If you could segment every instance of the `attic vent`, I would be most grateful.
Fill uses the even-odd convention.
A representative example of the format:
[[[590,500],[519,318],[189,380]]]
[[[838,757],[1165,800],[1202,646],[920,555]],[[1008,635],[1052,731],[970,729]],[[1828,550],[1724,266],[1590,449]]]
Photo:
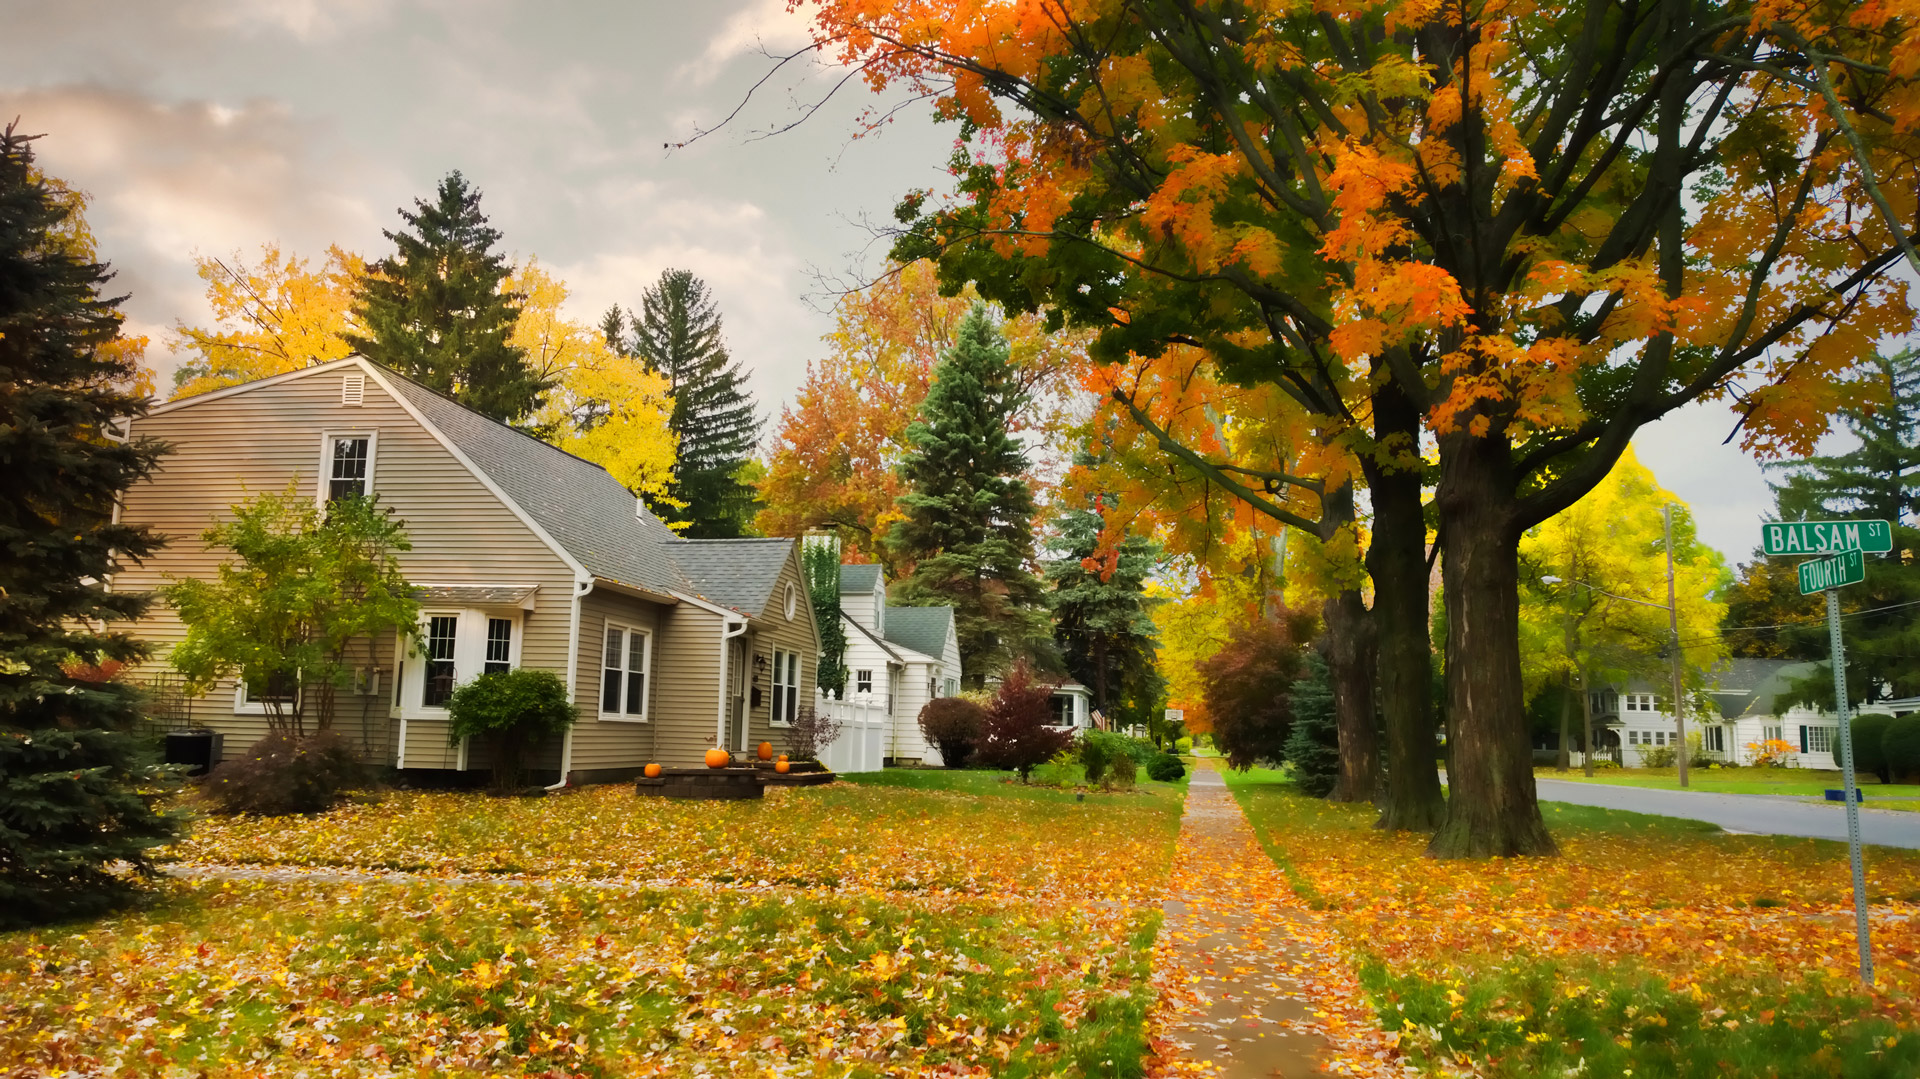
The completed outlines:
[[[364,373],[349,373],[343,378],[341,402],[343,406],[359,407],[364,403],[365,377]]]

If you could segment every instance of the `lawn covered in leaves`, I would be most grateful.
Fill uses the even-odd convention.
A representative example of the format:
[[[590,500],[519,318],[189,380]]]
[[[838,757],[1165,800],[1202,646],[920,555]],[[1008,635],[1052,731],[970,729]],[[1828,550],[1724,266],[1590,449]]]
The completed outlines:
[[[1376,832],[1372,807],[1337,805],[1299,795],[1275,772],[1228,776],[1257,831],[1300,895],[1317,908],[1357,968],[1372,1007],[1409,1059],[1430,1070],[1504,1077],[1580,1075],[1904,1078],[1920,1073],[1920,928],[1920,852],[1868,849],[1878,986],[1870,993],[1858,986],[1846,848],[1822,841],[1722,834],[1710,824],[1571,806],[1545,806],[1560,857],[1440,863],[1424,857],[1425,836]]]
[[[1179,810],[1178,787],[1077,801],[1001,785],[964,790],[845,785],[773,792],[759,805],[646,801],[615,787],[532,801],[449,794],[405,794],[311,818],[201,821],[179,868],[210,875],[162,883],[149,907],[104,920],[0,936],[0,1074],[361,1075],[1137,1075],[1145,1048],[1148,963]],[[428,870],[366,881],[347,870]]]

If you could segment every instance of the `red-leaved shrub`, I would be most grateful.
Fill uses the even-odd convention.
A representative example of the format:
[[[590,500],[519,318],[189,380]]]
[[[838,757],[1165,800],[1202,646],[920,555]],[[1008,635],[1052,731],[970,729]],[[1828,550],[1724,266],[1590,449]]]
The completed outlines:
[[[972,700],[957,696],[937,698],[929,702],[919,713],[918,722],[924,737],[939,749],[944,768],[961,768],[984,736],[987,711]]]
[[[1024,783],[1034,767],[1045,762],[1073,743],[1072,730],[1049,726],[1051,689],[1035,684],[1030,668],[1023,662],[1007,674],[987,712],[983,736],[977,751],[980,760],[991,767],[1016,770]]]
[[[348,741],[329,729],[303,737],[283,732],[273,733],[250,746],[242,757],[222,762],[210,772],[202,792],[221,812],[272,815],[319,812],[332,807],[351,789],[366,781],[366,773]]]
[[[1235,628],[1226,646],[1199,666],[1207,712],[1212,719],[1216,744],[1232,768],[1243,771],[1260,761],[1281,761],[1292,724],[1292,690],[1304,670],[1297,629],[1285,618],[1267,618],[1248,621]]]

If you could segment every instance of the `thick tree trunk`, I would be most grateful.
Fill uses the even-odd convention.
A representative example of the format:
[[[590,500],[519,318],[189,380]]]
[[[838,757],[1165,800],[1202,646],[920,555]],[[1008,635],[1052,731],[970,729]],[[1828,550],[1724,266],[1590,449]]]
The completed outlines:
[[[1442,468],[1437,500],[1444,543],[1443,572],[1448,627],[1446,680],[1448,708],[1455,741],[1450,763],[1448,811],[1427,852],[1438,857],[1481,857],[1557,853],[1538,808],[1519,659],[1517,576],[1518,531],[1514,522],[1510,450],[1505,438],[1458,431],[1441,438]]]
[[[1380,765],[1373,694],[1374,650],[1371,619],[1357,590],[1348,590],[1326,601],[1323,610],[1326,623],[1325,652],[1334,699],[1341,774],[1328,800],[1343,802],[1373,801],[1380,783]]]
[[[1385,801],[1376,828],[1433,832],[1442,821],[1446,807],[1436,761],[1437,740],[1432,705],[1432,659],[1426,529],[1417,456],[1403,468],[1388,467],[1371,458],[1364,463],[1374,516],[1366,563],[1374,588],[1373,618],[1378,650],[1378,682],[1387,748]],[[1419,414],[1396,391],[1375,394],[1376,436],[1384,445],[1394,433],[1406,433],[1409,443],[1418,430]]]

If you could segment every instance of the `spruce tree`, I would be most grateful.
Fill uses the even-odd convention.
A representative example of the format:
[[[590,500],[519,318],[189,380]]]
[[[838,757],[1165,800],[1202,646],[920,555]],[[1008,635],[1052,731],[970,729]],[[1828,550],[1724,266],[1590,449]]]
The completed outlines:
[[[668,378],[675,402],[669,424],[680,441],[670,496],[690,538],[733,538],[750,534],[749,524],[755,512],[756,489],[744,479],[761,427],[739,363],[732,361],[723,344],[721,315],[704,282],[689,271],[669,269],[642,296],[640,310],[626,316],[632,331],[630,351]],[[617,334],[621,320],[612,311],[603,322],[603,331]]]
[[[914,568],[900,586],[900,600],[910,605],[954,607],[963,675],[973,687],[1014,660],[1045,648],[1048,638],[1043,586],[1032,571],[1034,499],[1024,476],[1028,461],[1009,424],[1022,401],[1011,364],[1008,342],[979,304],[960,323],[955,345],[943,355],[917,421],[907,429],[910,448],[899,469],[910,490],[896,501],[905,518],[895,524],[888,541],[899,559]]]
[[[1324,797],[1331,793],[1341,776],[1334,702],[1327,665],[1317,652],[1309,650],[1304,655],[1304,675],[1293,683],[1291,694],[1292,723],[1283,750],[1286,761],[1291,767],[1295,783],[1303,792],[1316,797]]]
[[[30,140],[8,128],[0,136],[0,463],[0,639],[0,928],[102,911],[129,891],[129,875],[107,870],[116,862],[150,873],[149,849],[173,840],[180,822],[151,804],[167,777],[149,761],[131,731],[141,713],[136,689],[103,676],[146,655],[146,646],[111,626],[139,616],[148,598],[106,588],[117,563],[151,554],[160,541],[144,529],[113,522],[119,495],[155,468],[163,447],[149,441],[116,438],[115,421],[143,413],[147,401],[128,390],[138,372],[128,350],[115,347],[121,329],[117,300],[100,296],[111,273],[68,243],[72,212],[34,171]]]
[[[1084,506],[1058,515],[1051,547],[1060,556],[1045,563],[1045,576],[1052,589],[1049,597],[1054,616],[1054,637],[1069,673],[1092,690],[1093,706],[1122,723],[1152,726],[1164,694],[1164,682],[1157,670],[1157,635],[1144,585],[1158,562],[1158,546],[1147,536],[1127,536],[1113,552],[1100,553],[1099,542],[1105,526],[1100,495],[1089,497]]]
[[[503,286],[512,271],[504,256],[493,249],[501,237],[479,210],[481,192],[469,186],[459,171],[453,171],[440,183],[435,203],[415,199],[416,211],[399,210],[409,229],[383,232],[396,246],[396,253],[374,264],[360,283],[355,315],[364,333],[347,335],[348,342],[362,354],[501,422],[517,422],[538,409],[549,383],[529,366],[524,352],[510,343],[522,297]]]
[[[1909,605],[1920,600],[1920,530],[1912,526],[1920,507],[1920,353],[1910,349],[1873,359],[1885,398],[1870,408],[1854,405],[1841,409],[1842,421],[1860,443],[1848,452],[1768,465],[1784,478],[1774,486],[1777,519],[1883,518],[1894,523],[1894,551],[1866,557],[1866,581],[1841,590],[1842,609],[1854,613],[1846,622],[1848,685],[1855,702],[1920,694],[1920,671],[1911,658],[1920,654],[1920,626]],[[1820,596],[1799,596],[1792,564],[1757,552],[1728,595],[1729,644],[1736,654],[1826,661],[1830,650]],[[1796,686],[1790,697],[1829,711],[1833,703],[1831,672],[1824,668],[1813,678]]]

